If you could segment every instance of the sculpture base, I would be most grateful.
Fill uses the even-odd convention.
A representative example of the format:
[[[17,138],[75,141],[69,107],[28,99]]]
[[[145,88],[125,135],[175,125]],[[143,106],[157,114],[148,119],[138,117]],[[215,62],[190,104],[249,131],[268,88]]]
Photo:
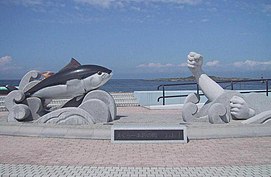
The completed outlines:
[[[171,125],[167,124],[162,125],[148,124],[116,124],[118,125],[113,125],[111,128],[111,142],[116,143],[187,143],[187,133],[186,126],[182,125],[174,124]]]

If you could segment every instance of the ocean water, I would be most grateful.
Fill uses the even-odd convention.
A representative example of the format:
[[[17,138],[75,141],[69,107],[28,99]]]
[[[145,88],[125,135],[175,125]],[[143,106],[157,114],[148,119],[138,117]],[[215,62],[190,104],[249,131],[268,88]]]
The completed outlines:
[[[110,79],[105,85],[100,88],[109,92],[124,92],[143,91],[150,91],[157,90],[157,87],[162,84],[169,84],[184,83],[182,82],[162,81],[154,80],[134,79]],[[21,80],[0,80],[0,86],[10,85],[14,86],[18,86],[20,81]],[[180,90],[180,89],[184,90],[186,89],[191,90],[196,89],[196,86],[183,86],[181,87],[174,87],[167,89],[170,90]]]
[[[157,90],[158,85],[167,84],[179,84],[190,83],[192,82],[182,81],[167,81],[155,80],[133,79],[110,79],[101,89],[105,90],[109,92],[123,92],[144,91],[152,91]],[[260,81],[256,82],[234,83],[234,89],[237,90],[262,90],[266,89],[266,84],[262,82],[261,83]],[[166,87],[166,90],[196,90],[196,85],[181,85],[183,86]],[[18,86],[20,81],[18,80],[0,80],[0,86],[10,85],[14,86]],[[230,83],[221,83],[220,85],[225,89],[231,89],[231,87]],[[271,82],[269,82],[269,88],[271,88]],[[159,89],[162,90],[162,88]]]
[[[101,88],[103,89],[110,92],[124,92],[143,91],[153,91],[158,89],[156,88],[160,85],[164,84],[168,84],[185,83],[183,82],[163,81],[153,80],[133,79],[112,79]],[[179,85],[178,87],[174,86],[176,87],[171,87],[166,90],[192,90],[196,89],[196,86],[184,86],[180,87]],[[162,88],[159,89],[162,90]]]

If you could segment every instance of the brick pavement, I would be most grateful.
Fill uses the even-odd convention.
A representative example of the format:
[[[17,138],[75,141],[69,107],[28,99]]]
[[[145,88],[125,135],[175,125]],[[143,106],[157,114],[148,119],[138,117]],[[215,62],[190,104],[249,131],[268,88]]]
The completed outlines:
[[[59,138],[0,136],[0,176],[101,176],[194,176],[271,176],[271,137],[237,138],[220,139],[198,140],[192,140],[187,144],[113,144],[108,140],[65,139]],[[180,122],[180,110],[150,110],[138,107],[132,109],[122,108],[118,108],[118,115],[121,119],[117,121],[128,122],[157,122],[161,123],[166,122]]]
[[[67,176],[85,176],[106,177],[110,177],[114,176],[121,177],[145,177],[164,177],[197,176],[207,177],[210,176],[218,176],[222,177],[230,176],[235,177],[233,176],[244,177],[255,176],[270,177],[271,171],[271,165],[244,166],[234,166],[212,167],[170,167],[166,168],[162,167],[107,167],[85,166],[54,166],[32,165],[18,165],[0,164],[0,173],[3,176]]]
[[[0,136],[0,173],[5,174],[11,174],[10,169],[18,170],[16,174],[32,173],[25,168],[30,168],[43,170],[50,169],[61,168],[66,169],[72,173],[74,168],[82,170],[86,168],[96,168],[97,175],[106,176],[99,173],[106,173],[113,174],[112,168],[121,171],[124,169],[130,169],[129,175],[134,174],[138,176],[146,175],[140,172],[148,166],[146,173],[154,173],[155,171],[164,170],[160,175],[168,176],[174,176],[171,172],[188,169],[189,173],[178,172],[174,175],[184,174],[198,176],[215,175],[210,169],[222,170],[223,175],[229,176],[238,174],[248,176],[247,174],[256,174],[254,176],[271,176],[270,170],[271,160],[271,137],[221,139],[199,140],[193,140],[186,144],[113,144],[108,140],[61,139],[51,138]],[[54,174],[54,171],[49,170],[48,174]],[[199,173],[191,174],[198,169]],[[123,172],[124,177],[129,173]],[[20,171],[21,167],[25,172]],[[160,176],[158,174],[153,176]]]
[[[133,166],[142,167],[149,166],[156,167],[203,166],[243,165],[248,165],[271,164],[271,137],[253,138],[214,139],[208,140],[193,140],[186,144],[113,144],[108,140],[95,140],[73,139],[40,138],[32,137],[22,137],[0,136],[0,162],[11,164],[23,164],[54,165],[79,165],[112,166]]]

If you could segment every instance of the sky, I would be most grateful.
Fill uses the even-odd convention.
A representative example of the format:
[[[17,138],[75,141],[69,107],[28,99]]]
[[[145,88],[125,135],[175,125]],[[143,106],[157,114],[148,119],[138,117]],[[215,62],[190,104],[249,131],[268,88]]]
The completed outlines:
[[[27,72],[32,70],[57,72],[68,63],[72,57],[77,59],[81,64],[94,64],[103,66],[113,70],[113,79],[135,79],[181,77],[186,77],[191,75],[186,65],[187,56],[190,51],[198,52],[204,56],[203,70],[210,75],[229,77],[271,78],[271,0],[266,0],[0,0],[0,79],[19,79]]]

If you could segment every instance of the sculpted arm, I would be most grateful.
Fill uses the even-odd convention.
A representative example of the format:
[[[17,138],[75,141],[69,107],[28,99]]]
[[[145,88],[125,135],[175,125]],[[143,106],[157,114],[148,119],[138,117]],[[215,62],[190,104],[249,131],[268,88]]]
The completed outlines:
[[[190,52],[188,56],[187,64],[190,70],[194,76],[201,89],[209,101],[213,101],[224,93],[224,89],[218,84],[214,81],[206,74],[202,71],[203,58],[201,55],[194,52]],[[235,119],[247,119],[255,115],[255,110],[254,110],[248,106],[248,105],[244,99],[238,96],[235,96],[231,98],[230,103],[230,111],[232,115],[233,115]]]
[[[194,76],[201,89],[210,102],[211,101],[212,101],[219,97],[222,93],[223,95],[224,90],[221,86],[211,79],[208,75],[203,72],[202,67],[203,62],[203,58],[201,55],[194,52],[190,52],[188,56],[188,58],[187,63],[188,67]]]

